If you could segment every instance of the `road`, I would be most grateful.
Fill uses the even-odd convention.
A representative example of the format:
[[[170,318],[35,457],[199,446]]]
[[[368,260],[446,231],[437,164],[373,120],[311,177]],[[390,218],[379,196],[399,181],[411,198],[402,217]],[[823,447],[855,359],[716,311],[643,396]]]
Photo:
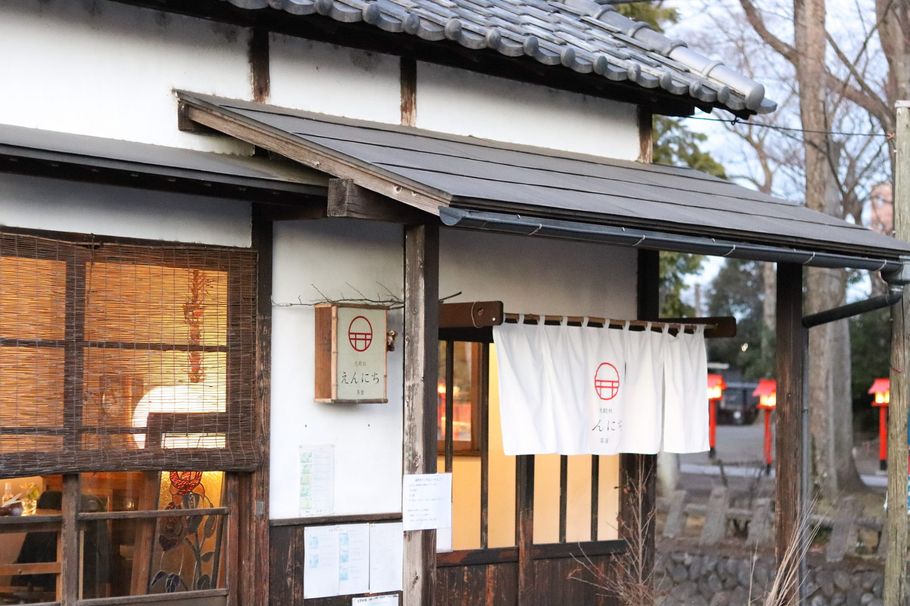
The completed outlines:
[[[681,473],[699,475],[720,475],[719,462],[723,463],[725,475],[736,477],[754,477],[756,470],[764,466],[763,443],[764,424],[760,416],[754,424],[746,426],[719,425],[717,429],[717,455],[714,460],[710,459],[707,452],[680,456]],[[859,444],[854,449],[854,456],[863,481],[870,487],[881,488],[886,485],[886,476],[878,469],[878,444],[876,440]]]

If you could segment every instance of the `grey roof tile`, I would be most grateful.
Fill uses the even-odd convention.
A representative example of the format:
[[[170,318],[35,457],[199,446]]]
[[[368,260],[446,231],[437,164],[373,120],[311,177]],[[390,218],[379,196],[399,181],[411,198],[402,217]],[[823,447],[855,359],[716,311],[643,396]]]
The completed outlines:
[[[690,49],[684,41],[671,38],[621,14],[601,0],[223,0],[239,8],[252,10],[270,7],[296,15],[319,14],[340,22],[353,23],[361,20],[384,31],[416,36],[427,41],[451,40],[471,50],[492,49],[508,57],[529,56],[546,65],[560,65],[579,73],[591,73],[615,81],[630,81],[644,88],[660,88],[673,95],[740,113],[767,113],[776,109],[776,104],[765,97],[764,86],[718,61]]]

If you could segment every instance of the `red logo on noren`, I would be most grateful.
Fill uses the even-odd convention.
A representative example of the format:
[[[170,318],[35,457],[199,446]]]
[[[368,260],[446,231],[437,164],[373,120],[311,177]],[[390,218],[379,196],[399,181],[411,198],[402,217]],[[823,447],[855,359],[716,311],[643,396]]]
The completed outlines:
[[[370,346],[373,339],[373,331],[372,326],[368,319],[362,315],[358,315],[350,322],[348,330],[348,337],[351,347],[358,352],[365,352]]]
[[[618,371],[615,366],[607,362],[603,362],[597,367],[594,378],[594,388],[597,395],[601,400],[611,400],[617,395],[620,385],[620,379]]]

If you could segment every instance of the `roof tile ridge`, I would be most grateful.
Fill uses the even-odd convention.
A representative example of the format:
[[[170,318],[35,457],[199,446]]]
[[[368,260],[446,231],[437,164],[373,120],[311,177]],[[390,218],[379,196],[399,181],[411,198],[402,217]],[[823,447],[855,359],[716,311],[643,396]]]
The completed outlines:
[[[765,112],[770,102],[765,100],[765,87],[760,83],[726,66],[722,61],[710,58],[688,47],[687,43],[681,40],[671,38],[653,29],[646,23],[629,18],[619,13],[615,7],[603,4],[601,0],[552,0],[554,5],[560,5],[568,12],[593,18],[613,29],[620,37],[624,36],[633,40],[643,48],[673,60],[697,76],[719,84],[741,95],[746,109]]]

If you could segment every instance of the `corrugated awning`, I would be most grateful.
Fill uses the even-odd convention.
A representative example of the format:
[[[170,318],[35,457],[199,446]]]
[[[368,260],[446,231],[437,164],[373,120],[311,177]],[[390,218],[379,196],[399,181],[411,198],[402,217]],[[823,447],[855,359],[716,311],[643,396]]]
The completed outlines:
[[[690,169],[615,160],[501,143],[416,129],[346,119],[188,93],[179,93],[185,118],[298,161],[336,177],[354,180],[355,184],[438,216],[448,225],[538,235],[614,242],[645,247],[837,267],[895,269],[903,255],[910,255],[910,245],[861,227]]]

